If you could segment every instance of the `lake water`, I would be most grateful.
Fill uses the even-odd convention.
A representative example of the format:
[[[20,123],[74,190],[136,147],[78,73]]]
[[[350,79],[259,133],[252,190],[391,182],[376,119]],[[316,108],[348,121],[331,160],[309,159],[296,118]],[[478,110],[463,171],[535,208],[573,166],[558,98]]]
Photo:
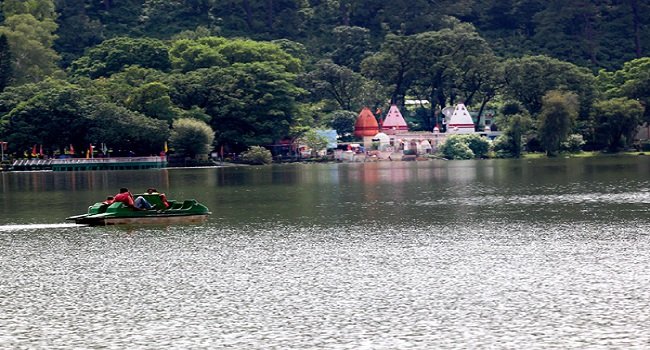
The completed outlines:
[[[352,164],[290,165],[255,167],[61,173],[46,172],[0,173],[0,348],[23,349],[104,348],[108,349],[215,348],[244,349],[435,349],[448,348],[565,349],[569,348],[622,349],[650,347],[650,157],[624,158],[403,162]],[[126,186],[136,193],[154,185],[173,199],[195,198],[214,211],[208,222],[200,225],[86,228],[66,223],[63,218],[84,212],[88,205]]]

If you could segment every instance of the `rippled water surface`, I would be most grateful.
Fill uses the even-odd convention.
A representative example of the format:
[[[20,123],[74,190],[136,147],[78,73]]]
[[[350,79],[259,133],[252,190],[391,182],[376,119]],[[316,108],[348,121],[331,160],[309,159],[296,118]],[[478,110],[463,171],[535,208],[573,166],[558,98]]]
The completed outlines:
[[[0,348],[121,348],[346,349],[520,348],[650,348],[650,228],[647,204],[650,200],[650,160],[640,157],[575,160],[443,162],[301,165],[216,169],[176,169],[140,172],[39,173],[0,173]],[[173,198],[193,197],[209,206],[214,213],[206,224],[162,227],[82,227],[63,222],[64,217],[82,212],[88,204],[123,186],[137,190],[155,185]]]

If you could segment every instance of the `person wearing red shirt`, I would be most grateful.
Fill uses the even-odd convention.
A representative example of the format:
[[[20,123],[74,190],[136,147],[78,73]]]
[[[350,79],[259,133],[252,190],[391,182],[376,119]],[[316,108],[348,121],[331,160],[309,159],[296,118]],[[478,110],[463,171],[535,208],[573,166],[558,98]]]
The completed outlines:
[[[148,188],[147,191],[148,194],[158,194],[165,208],[163,209],[166,209],[170,207],[170,205],[168,202],[164,193],[158,193],[157,189],[153,188]]]
[[[142,210],[148,210],[154,207],[144,198],[140,196],[134,200],[133,196],[127,188],[121,188],[119,193],[114,196],[114,202],[120,202],[124,204],[129,207]]]

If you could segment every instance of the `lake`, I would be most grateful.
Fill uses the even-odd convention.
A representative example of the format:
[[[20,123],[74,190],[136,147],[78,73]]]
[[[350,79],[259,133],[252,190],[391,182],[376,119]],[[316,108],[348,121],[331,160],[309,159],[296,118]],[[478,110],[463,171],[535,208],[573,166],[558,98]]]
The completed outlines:
[[[96,172],[46,172],[0,173],[0,349],[66,348],[149,349],[172,348],[290,349],[593,348],[648,348],[650,344],[650,211],[650,158],[642,156],[570,159],[392,162],[341,164],[292,164],[271,166]],[[198,225],[108,227],[83,227],[64,222],[65,217],[85,212],[88,205],[126,187],[138,193],[153,185],[172,199],[196,198],[214,212],[206,223]]]

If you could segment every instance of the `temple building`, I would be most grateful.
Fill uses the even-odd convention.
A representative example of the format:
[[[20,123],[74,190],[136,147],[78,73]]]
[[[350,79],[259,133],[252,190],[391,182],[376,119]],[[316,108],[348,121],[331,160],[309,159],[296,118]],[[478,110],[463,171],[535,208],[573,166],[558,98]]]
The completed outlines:
[[[470,134],[475,133],[475,126],[472,118],[466,107],[463,103],[456,104],[456,106],[447,124],[447,133],[454,134]]]
[[[369,150],[380,159],[400,160],[405,155],[410,156],[436,152],[439,145],[445,140],[448,135],[459,134],[478,134],[492,139],[501,133],[489,131],[489,127],[479,132],[475,131],[475,125],[471,115],[463,103],[459,103],[454,108],[452,113],[450,107],[447,115],[446,132],[441,132],[437,124],[432,131],[409,131],[407,123],[396,105],[392,105],[383,122],[379,122],[368,108],[363,108],[355,124],[354,136],[364,139],[362,143],[365,150]]]
[[[354,128],[354,136],[361,138],[367,137],[371,137],[375,135],[379,132],[379,125],[375,117],[372,113],[368,107],[364,107],[360,113],[356,121]]]
[[[408,126],[405,120],[396,105],[392,104],[387,115],[381,126],[381,131],[388,135],[392,135],[404,132],[408,132]]]

